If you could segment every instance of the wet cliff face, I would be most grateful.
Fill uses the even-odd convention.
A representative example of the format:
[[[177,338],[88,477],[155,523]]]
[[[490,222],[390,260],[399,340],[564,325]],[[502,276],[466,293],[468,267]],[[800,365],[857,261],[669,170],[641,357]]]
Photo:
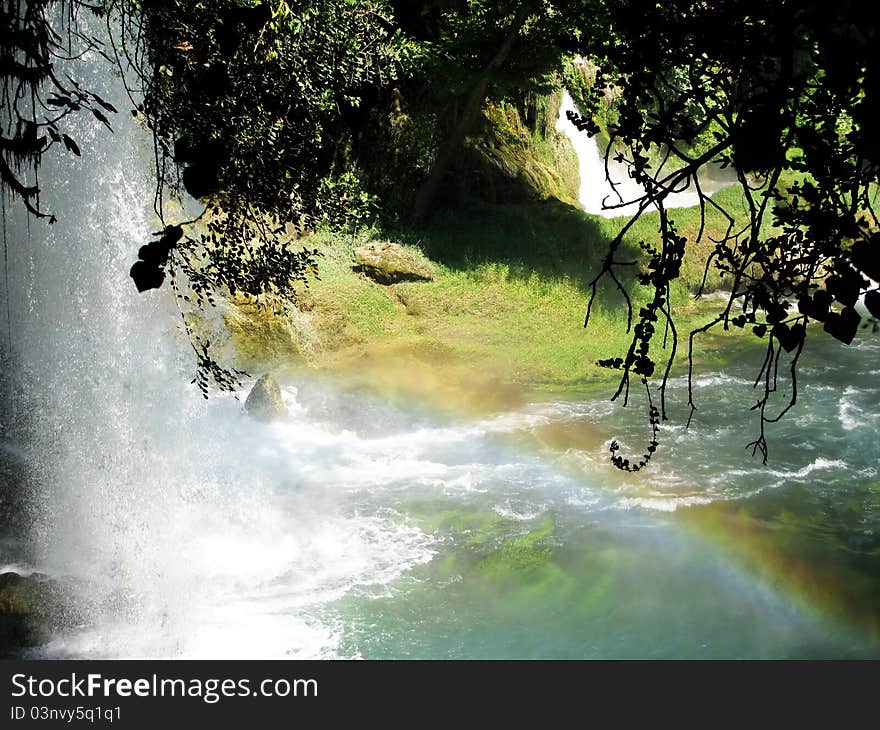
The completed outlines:
[[[579,182],[577,156],[569,140],[554,128],[563,91],[557,90],[546,94],[524,93],[516,100],[488,100],[476,126],[459,150],[435,202],[437,206],[455,208],[475,199],[493,203],[517,203],[554,198],[576,205]],[[430,171],[434,154],[443,141],[444,133],[436,110],[404,97],[402,103],[391,101],[373,114],[357,148],[357,161],[370,190],[378,194],[389,217],[399,214],[405,219],[415,193]]]
[[[518,203],[553,198],[576,205],[579,182],[577,155],[569,139],[555,129],[555,123],[562,97],[561,90],[548,95],[531,97],[528,102],[488,101],[484,109],[481,129],[467,141],[455,171],[454,182],[448,185],[446,195],[457,203],[472,196],[493,203]]]

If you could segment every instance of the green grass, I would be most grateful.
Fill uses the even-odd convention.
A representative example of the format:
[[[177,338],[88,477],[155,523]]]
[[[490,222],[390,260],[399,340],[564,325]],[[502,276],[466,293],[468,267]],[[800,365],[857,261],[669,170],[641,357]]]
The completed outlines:
[[[544,98],[538,126],[529,130],[514,107],[504,104],[487,106],[484,129],[474,143],[519,171],[534,195],[506,203],[479,202],[473,195],[450,209],[436,211],[429,224],[420,228],[340,234],[318,231],[307,244],[321,250],[320,277],[300,293],[300,305],[293,328],[273,328],[254,321],[253,331],[261,338],[251,343],[246,322],[233,333],[239,353],[246,352],[251,360],[240,364],[254,369],[254,352],[286,353],[290,339],[311,366],[357,373],[361,378],[386,380],[391,388],[400,388],[400,381],[431,381],[440,398],[452,397],[443,380],[471,383],[465,399],[483,400],[488,380],[512,384],[521,390],[580,389],[618,378],[618,373],[597,367],[596,360],[624,356],[633,337],[627,332],[625,299],[607,277],[600,283],[588,328],[583,326],[593,280],[613,240],[628,218],[610,219],[587,215],[568,200],[577,182],[565,171],[577,162],[552,131],[560,95]],[[703,241],[688,247],[680,279],[672,289],[673,310],[681,336],[710,319],[705,305],[696,305],[691,295],[703,280],[706,259],[727,228],[727,220],[710,205],[706,209]],[[353,271],[353,248],[376,238],[400,243],[436,273],[433,281],[380,285]],[[658,213],[645,214],[628,232],[618,256],[620,260],[644,259],[639,241],[657,241]],[[695,208],[669,211],[679,232],[693,242],[701,225],[701,212]],[[635,280],[632,266],[618,272],[636,313],[651,293]],[[734,186],[714,194],[715,200],[738,217],[747,212],[741,191]],[[726,283],[712,267],[705,283],[708,292]],[[652,354],[658,362],[665,359],[658,336]],[[285,343],[269,343],[274,331]],[[707,362],[717,362],[717,355],[707,351]]]
[[[478,202],[473,195],[451,209],[436,211],[429,224],[418,229],[368,230],[353,234],[314,233],[307,245],[321,250],[320,277],[300,293],[300,304],[291,326],[279,328],[258,320],[240,322],[232,334],[238,351],[247,355],[241,366],[257,368],[260,350],[272,354],[275,368],[293,346],[314,367],[360,373],[361,378],[383,378],[397,388],[400,380],[432,380],[440,398],[451,397],[441,381],[445,378],[472,383],[467,398],[477,398],[487,380],[509,383],[521,389],[580,389],[618,378],[618,373],[597,367],[596,360],[625,356],[632,337],[627,328],[625,299],[607,277],[600,283],[588,328],[583,326],[593,280],[614,238],[629,218],[608,219],[588,215],[567,201],[575,186],[567,173],[569,152],[551,133],[559,95],[544,98],[538,126],[529,130],[513,105],[489,105],[485,112],[485,127],[475,142],[484,152],[513,166],[534,194],[513,203]],[[672,291],[672,308],[683,341],[691,329],[710,321],[709,305],[694,303],[692,294],[703,281],[706,261],[727,229],[727,219],[712,206],[706,206],[704,219],[698,208],[670,210],[670,216],[689,243],[681,274]],[[384,238],[402,244],[436,274],[433,281],[380,285],[353,271],[353,248],[363,242]],[[630,229],[618,254],[619,261],[644,259],[639,241],[657,242],[659,214],[647,213]],[[713,199],[740,221],[747,220],[747,206],[738,185],[717,192]],[[632,266],[618,272],[636,313],[651,293],[635,280]],[[716,340],[701,356],[707,365],[718,365],[730,343]],[[712,266],[705,281],[707,293],[726,284]],[[665,359],[658,336],[651,352],[657,362]],[[693,242],[704,224],[702,241]]]
[[[588,332],[582,326],[587,300],[587,277],[595,267],[601,237],[594,221],[566,206],[528,206],[482,206],[469,212],[439,217],[430,227],[417,232],[402,232],[388,236],[427,256],[437,273],[435,282],[407,282],[385,288],[353,275],[341,254],[352,245],[324,235],[320,245],[328,252],[321,280],[310,287],[310,296],[328,304],[335,302],[344,311],[351,338],[367,345],[443,348],[449,356],[502,371],[506,379],[535,385],[572,383],[598,376],[591,360],[617,352],[612,348],[623,341],[609,336],[617,318],[601,307]]]
[[[582,388],[617,376],[595,365],[596,360],[624,355],[629,344],[623,298],[608,281],[601,286],[589,327],[583,327],[591,280],[621,222],[594,217],[554,200],[540,203],[513,205],[476,204],[466,210],[438,213],[428,227],[403,231],[365,231],[355,235],[316,233],[309,244],[321,249],[320,277],[301,293],[301,306],[309,320],[310,363],[316,367],[359,369],[365,360],[408,356],[437,367],[447,364],[459,369],[455,377],[494,378],[528,389]],[[389,286],[377,284],[351,270],[354,246],[377,237],[400,242],[435,271],[434,282],[404,282]],[[693,302],[685,286],[679,286],[673,294],[679,330],[684,333],[707,316]],[[646,216],[626,239],[624,256],[639,256],[638,238],[656,236],[654,216]],[[698,224],[697,210],[674,211],[682,232]],[[702,260],[697,253],[684,278],[693,287],[702,277]],[[623,280],[638,307],[648,293],[631,278]],[[249,350],[246,328],[238,328],[239,349]],[[708,226],[718,224],[710,215]]]

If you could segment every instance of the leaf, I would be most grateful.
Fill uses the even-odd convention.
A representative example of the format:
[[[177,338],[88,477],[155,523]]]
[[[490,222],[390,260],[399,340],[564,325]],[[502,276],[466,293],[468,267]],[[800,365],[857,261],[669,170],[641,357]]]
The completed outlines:
[[[163,271],[156,266],[142,261],[136,261],[130,269],[130,276],[133,280],[138,291],[141,293],[150,289],[159,288],[164,281],[165,275]]]
[[[92,109],[92,112],[96,119],[103,123],[110,131],[113,131],[112,127],[109,122],[105,115],[96,109]]]
[[[775,337],[786,352],[791,352],[802,343],[806,335],[805,328],[800,324],[796,324],[789,328],[785,323],[778,323],[771,329],[771,334]]]
[[[798,303],[798,308],[801,313],[806,315],[815,320],[822,321],[828,316],[831,299],[826,291],[820,289],[811,297],[808,295],[800,299]]]
[[[92,96],[97,103],[107,111],[114,113],[118,113],[118,110],[111,104],[103,99],[98,95],[92,91]]]
[[[824,330],[833,337],[846,344],[850,344],[853,340],[856,334],[862,317],[851,307],[845,307],[839,314],[835,313],[829,314],[824,326]]]
[[[880,241],[877,237],[873,237],[870,243],[863,241],[859,241],[853,245],[851,252],[852,261],[856,268],[868,276],[875,281],[880,280]]]
[[[77,156],[82,156],[79,148],[75,141],[66,134],[62,134],[62,138],[67,149]]]

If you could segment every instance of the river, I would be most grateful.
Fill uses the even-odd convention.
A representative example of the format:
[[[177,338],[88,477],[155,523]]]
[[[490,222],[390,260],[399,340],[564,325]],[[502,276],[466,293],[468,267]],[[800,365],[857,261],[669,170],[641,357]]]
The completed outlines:
[[[804,360],[801,403],[770,435],[770,463],[765,468],[742,448],[753,436],[751,373],[756,354],[745,350],[695,381],[700,410],[691,429],[683,429],[683,380],[675,381],[673,419],[661,430],[661,449],[650,469],[633,477],[609,466],[607,446],[612,437],[638,450],[647,436],[643,411],[610,403],[605,391],[530,398],[525,405],[471,417],[392,399],[327,375],[304,372],[282,382],[290,419],[263,425],[244,416],[240,399],[219,394],[204,402],[189,382],[191,364],[169,300],[161,294],[137,295],[126,274],[145,232],[152,229],[149,143],[110,84],[104,94],[122,109],[113,138],[89,127],[80,130],[84,159],[47,158],[43,171],[58,224],[30,223],[10,209],[9,286],[3,290],[12,325],[4,354],[15,376],[6,378],[4,458],[22,464],[28,496],[20,520],[27,528],[0,542],[0,570],[40,571],[66,581],[70,611],[33,657],[322,658],[880,657],[880,518],[877,337],[867,332],[850,348],[817,338]]]

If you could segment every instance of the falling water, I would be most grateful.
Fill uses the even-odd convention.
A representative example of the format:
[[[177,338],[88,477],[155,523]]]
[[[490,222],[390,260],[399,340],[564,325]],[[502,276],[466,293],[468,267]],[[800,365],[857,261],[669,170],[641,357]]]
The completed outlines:
[[[569,92],[564,90],[556,128],[570,139],[578,158],[580,182],[578,199],[584,210],[589,213],[608,217],[631,215],[638,210],[638,200],[645,195],[645,189],[631,178],[627,168],[621,163],[609,159],[607,174],[604,155],[600,151],[596,138],[577,130],[567,117],[568,112],[580,113]],[[686,188],[668,195],[664,201],[667,208],[684,208],[699,205],[699,196],[692,184]],[[730,176],[726,177],[714,171],[715,178],[703,172],[700,178],[701,187],[705,195],[711,195],[721,187],[731,182]]]
[[[360,584],[384,583],[429,554],[427,536],[385,514],[355,515],[332,493],[289,493],[293,478],[271,446],[278,434],[243,417],[239,400],[218,397],[205,404],[190,383],[186,344],[176,329],[173,303],[166,292],[138,295],[127,274],[138,247],[158,225],[152,213],[151,142],[130,116],[121,83],[98,58],[83,64],[93,75],[86,82],[119,109],[112,137],[84,122],[73,131],[83,150],[82,160],[48,155],[41,170],[45,203],[59,219],[55,225],[27,220],[21,211],[9,206],[9,300],[14,346],[14,418],[4,450],[25,462],[30,536],[24,545],[9,545],[0,561],[7,569],[44,572],[66,583],[69,620],[38,653],[49,656],[320,656],[334,647],[334,629],[307,617],[308,606]]]

